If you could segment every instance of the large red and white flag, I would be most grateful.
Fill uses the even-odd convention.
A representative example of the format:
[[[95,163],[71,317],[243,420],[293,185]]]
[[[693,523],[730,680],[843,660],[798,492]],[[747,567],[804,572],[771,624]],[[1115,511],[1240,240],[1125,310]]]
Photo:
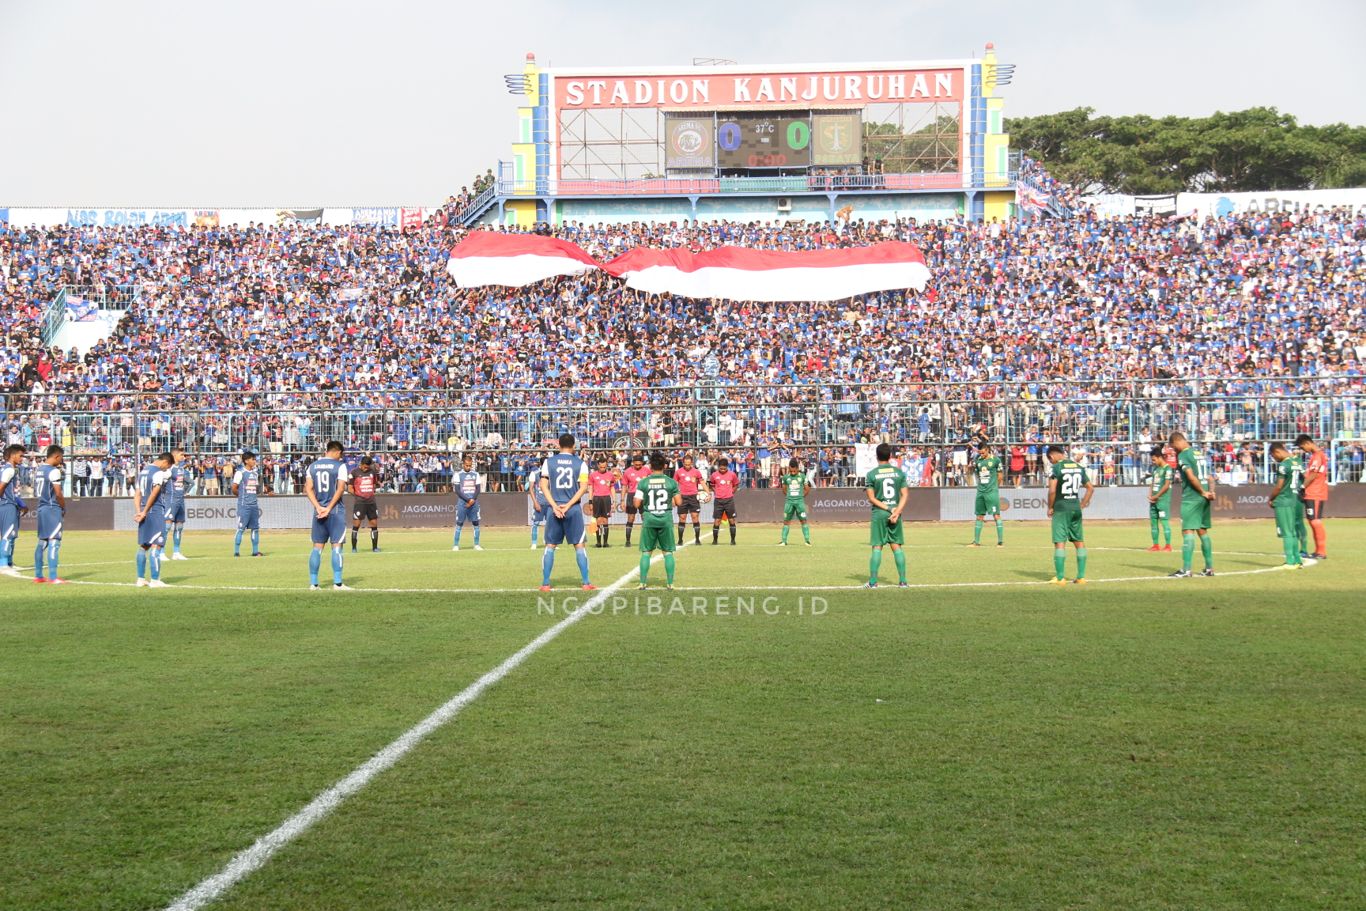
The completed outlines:
[[[686,297],[772,302],[812,302],[838,300],[860,294],[908,288],[923,291],[931,277],[920,250],[912,244],[892,241],[862,247],[790,252],[724,247],[697,253],[684,249],[634,248],[602,265],[572,242],[536,235],[476,231],[455,245],[447,269],[459,287],[494,285],[518,287],[556,276],[575,275],[598,267],[622,279],[630,288],[651,293],[669,293]]]
[[[561,239],[529,234],[474,231],[452,248],[447,270],[459,287],[475,287],[493,285],[520,287],[557,276],[572,275],[599,268],[597,262],[577,245]]]
[[[808,302],[836,300],[870,292],[911,288],[923,290],[931,277],[920,250],[910,243],[890,241],[863,247],[787,252],[724,247],[698,253],[680,249],[663,250],[637,247],[606,263],[605,270],[624,279],[630,288],[653,293],[666,292],[687,297],[773,302],[796,301]]]

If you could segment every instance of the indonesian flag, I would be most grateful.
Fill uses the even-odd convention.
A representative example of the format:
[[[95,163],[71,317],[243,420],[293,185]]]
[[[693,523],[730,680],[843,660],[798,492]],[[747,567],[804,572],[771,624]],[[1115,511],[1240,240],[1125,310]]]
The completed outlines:
[[[911,243],[889,241],[863,247],[792,252],[725,247],[696,253],[686,249],[658,249],[637,247],[601,265],[578,246],[568,241],[536,235],[477,231],[454,247],[447,269],[460,288],[493,285],[519,287],[556,276],[573,275],[597,268],[623,279],[628,287],[649,293],[668,293],[685,297],[771,302],[814,302],[838,300],[865,293],[912,288],[922,292],[931,276],[919,249]]]
[[[713,298],[767,302],[801,301],[806,302],[831,301],[871,292],[912,288],[921,292],[931,276],[919,248],[909,243],[890,241],[863,247],[790,252],[724,247],[697,253],[681,249],[662,250],[637,247],[615,258],[603,267],[610,273],[623,278],[629,287],[651,293],[668,293],[693,298]]]
[[[598,268],[597,262],[578,246],[568,241],[531,234],[502,233],[489,231],[477,231],[471,233],[452,249],[447,270],[459,287],[475,287],[493,285],[520,287],[557,276],[572,275]]]

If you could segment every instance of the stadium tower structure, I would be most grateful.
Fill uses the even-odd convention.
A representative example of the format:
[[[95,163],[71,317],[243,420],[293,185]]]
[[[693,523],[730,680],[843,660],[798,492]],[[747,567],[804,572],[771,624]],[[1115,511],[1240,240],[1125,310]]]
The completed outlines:
[[[1003,128],[1003,101],[997,90],[1010,82],[1014,66],[997,62],[991,43],[981,58],[920,62],[766,66],[732,64],[659,68],[541,69],[529,53],[522,72],[504,77],[510,93],[524,97],[510,159],[499,162],[494,182],[459,217],[464,224],[557,225],[572,222],[833,220],[839,218],[1007,218],[1014,214],[1016,161]]]

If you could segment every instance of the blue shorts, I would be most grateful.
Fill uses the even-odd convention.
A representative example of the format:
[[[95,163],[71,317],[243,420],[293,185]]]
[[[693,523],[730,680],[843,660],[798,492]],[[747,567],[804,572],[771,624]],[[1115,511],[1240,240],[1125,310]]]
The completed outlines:
[[[557,518],[553,510],[547,509],[545,513],[546,517],[545,540],[547,544],[558,544],[567,542],[575,547],[585,542],[585,523],[583,511],[577,503],[565,515],[563,519]]]
[[[140,547],[164,546],[166,539],[166,519],[167,515],[164,511],[155,509],[138,524],[138,543]]]
[[[324,544],[329,543],[335,546],[343,542],[347,531],[346,513],[338,506],[325,518],[321,519],[316,518],[316,513],[311,525],[311,539],[314,544]]]
[[[184,500],[183,499],[173,505],[168,514],[168,521],[178,524],[184,524],[186,521],[186,509]]]
[[[238,528],[248,530],[260,530],[260,511],[259,506],[248,506],[238,508]]]
[[[37,512],[37,537],[41,540],[60,540],[62,536],[62,529],[64,518],[62,508],[54,506],[45,506],[39,508]]]
[[[17,537],[19,525],[19,515],[17,507],[10,503],[0,503],[0,538],[13,538]]]
[[[475,501],[473,506],[466,506],[465,501],[462,499],[458,501],[456,520],[458,525],[463,525],[468,522],[472,523],[476,526],[480,524],[480,505],[478,500]]]

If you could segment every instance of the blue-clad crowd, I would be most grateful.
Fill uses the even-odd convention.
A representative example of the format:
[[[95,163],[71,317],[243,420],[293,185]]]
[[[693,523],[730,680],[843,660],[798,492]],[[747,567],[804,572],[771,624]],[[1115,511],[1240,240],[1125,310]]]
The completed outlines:
[[[236,228],[0,227],[0,388],[44,393],[103,393],[107,410],[117,410],[120,391],[279,391],[303,395],[324,390],[355,390],[362,401],[379,389],[477,392],[507,389],[617,387],[647,399],[646,386],[691,386],[702,376],[726,384],[883,383],[910,388],[933,382],[960,386],[965,397],[1075,394],[1075,381],[1093,384],[1201,375],[1241,376],[1250,388],[1278,376],[1346,377],[1359,384],[1365,347],[1366,219],[1345,213],[1234,215],[1215,220],[1070,218],[978,223],[962,220],[819,223],[564,225],[553,231],[604,257],[638,244],[703,248],[726,244],[788,250],[854,245],[895,237],[923,247],[934,277],[926,294],[880,293],[822,305],[706,301],[639,294],[601,273],[517,289],[455,289],[443,269],[457,230],[435,224],[405,234],[390,228],[291,225]],[[113,337],[85,355],[42,349],[38,327],[43,309],[62,286],[117,288],[133,300]]]

